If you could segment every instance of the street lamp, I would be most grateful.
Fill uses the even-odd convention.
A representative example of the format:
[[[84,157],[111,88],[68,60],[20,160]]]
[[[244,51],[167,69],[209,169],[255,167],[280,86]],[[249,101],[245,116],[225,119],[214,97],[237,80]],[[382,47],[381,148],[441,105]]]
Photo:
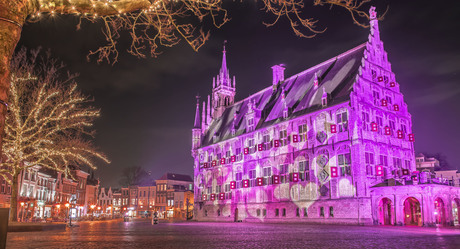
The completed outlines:
[[[60,206],[62,205],[58,204],[56,205],[57,211],[57,218],[59,218],[60,210]]]

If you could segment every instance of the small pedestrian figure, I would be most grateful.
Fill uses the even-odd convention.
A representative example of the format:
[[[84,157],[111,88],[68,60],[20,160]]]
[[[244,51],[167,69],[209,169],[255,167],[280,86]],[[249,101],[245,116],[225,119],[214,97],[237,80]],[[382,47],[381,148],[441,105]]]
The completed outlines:
[[[152,225],[158,224],[158,215],[156,211],[152,217]]]

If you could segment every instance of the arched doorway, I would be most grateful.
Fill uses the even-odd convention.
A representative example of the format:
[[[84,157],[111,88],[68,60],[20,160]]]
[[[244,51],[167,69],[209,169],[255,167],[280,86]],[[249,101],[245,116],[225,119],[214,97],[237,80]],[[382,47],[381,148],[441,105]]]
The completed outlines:
[[[434,212],[435,222],[438,226],[439,225],[445,226],[446,224],[445,210],[445,206],[443,200],[439,197],[435,199],[434,204]]]
[[[404,202],[404,224],[407,225],[420,226],[422,225],[421,216],[421,212],[420,203],[417,199],[413,197],[408,197]]]
[[[460,199],[456,198],[452,201],[452,211],[454,226],[456,226],[460,224],[460,213],[458,209],[460,208]]]
[[[392,203],[390,199],[388,198],[383,198],[379,203],[379,223],[383,225],[392,225],[393,223],[393,214]]]

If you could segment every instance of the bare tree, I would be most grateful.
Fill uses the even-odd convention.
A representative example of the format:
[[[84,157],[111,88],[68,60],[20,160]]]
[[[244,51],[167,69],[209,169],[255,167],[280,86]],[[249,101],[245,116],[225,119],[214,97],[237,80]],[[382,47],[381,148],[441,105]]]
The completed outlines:
[[[7,95],[10,84],[9,69],[9,62],[21,35],[22,27],[26,22],[36,22],[56,15],[69,14],[79,16],[81,21],[101,22],[103,26],[102,31],[106,37],[107,44],[91,52],[90,55],[98,55],[98,61],[116,62],[118,57],[117,40],[120,36],[122,31],[130,32],[131,44],[128,51],[135,56],[144,57],[148,54],[152,56],[157,56],[159,46],[174,46],[183,38],[194,50],[198,50],[209,38],[209,33],[199,28],[202,22],[211,22],[214,26],[219,27],[229,21],[227,10],[222,7],[224,0],[0,0],[0,132],[3,131]],[[265,25],[270,26],[278,22],[281,18],[287,18],[296,35],[303,37],[312,37],[324,31],[316,27],[317,21],[303,16],[302,11],[305,5],[303,0],[259,0],[263,11],[273,15],[275,19]],[[365,26],[358,18],[370,19],[368,14],[362,10],[363,5],[371,0],[313,0],[312,5],[317,6],[325,5],[342,7],[350,12],[355,23]]]
[[[122,177],[120,180],[120,184],[124,187],[139,185],[143,183],[147,180],[150,180],[146,178],[148,178],[148,174],[142,167],[138,166],[131,166],[123,169],[122,173]]]
[[[63,66],[46,57],[42,62],[38,62],[38,50],[29,54],[23,49],[14,56],[11,64],[12,72],[9,99],[9,111],[6,117],[3,145],[3,155],[0,170],[0,176],[12,185],[11,196],[11,220],[16,220],[18,185],[18,177],[20,172],[36,165],[63,173],[67,178],[73,178],[70,167],[87,165],[94,170],[96,167],[94,160],[99,159],[109,164],[109,162],[105,155],[97,151],[90,140],[94,134],[92,127],[94,120],[99,116],[100,111],[88,105],[91,100],[76,89],[77,85],[74,81],[74,75],[68,75],[61,80],[59,73]]]

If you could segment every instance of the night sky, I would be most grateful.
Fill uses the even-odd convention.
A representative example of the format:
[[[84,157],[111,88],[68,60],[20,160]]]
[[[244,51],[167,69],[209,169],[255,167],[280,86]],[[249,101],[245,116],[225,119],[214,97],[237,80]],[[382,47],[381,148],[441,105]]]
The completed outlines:
[[[311,67],[367,41],[369,30],[354,25],[347,11],[336,7],[310,7],[304,12],[319,20],[318,28],[327,28],[325,33],[311,39],[297,38],[286,22],[282,21],[274,27],[266,28],[261,22],[269,22],[272,17],[259,10],[254,1],[228,1],[224,6],[228,8],[232,20],[220,29],[211,29],[211,39],[196,53],[184,42],[172,48],[161,48],[163,53],[157,58],[139,59],[126,53],[127,40],[121,39],[119,62],[113,66],[105,63],[98,65],[94,57],[88,62],[86,58],[88,52],[103,44],[104,38],[98,25],[86,23],[77,31],[75,17],[59,17],[25,25],[19,47],[50,49],[54,57],[61,59],[72,73],[79,73],[78,83],[82,90],[95,98],[95,106],[101,109],[102,116],[96,123],[97,136],[94,143],[113,161],[110,165],[101,164],[95,174],[100,177],[102,186],[118,186],[122,168],[135,165],[141,166],[152,173],[152,178],[157,179],[167,172],[193,174],[193,161],[191,155],[191,130],[193,126],[197,93],[204,97],[211,93],[212,77],[217,75],[221,62],[223,41],[227,40],[227,63],[231,74],[236,76],[236,101],[271,85],[272,79],[271,66],[282,63],[286,65],[285,78]],[[373,1],[380,15],[389,5],[389,10],[384,20],[379,22],[381,37],[412,117],[416,152],[443,153],[451,167],[460,169],[456,158],[460,151],[460,14],[460,3],[456,1],[443,1],[443,5],[428,1]]]

